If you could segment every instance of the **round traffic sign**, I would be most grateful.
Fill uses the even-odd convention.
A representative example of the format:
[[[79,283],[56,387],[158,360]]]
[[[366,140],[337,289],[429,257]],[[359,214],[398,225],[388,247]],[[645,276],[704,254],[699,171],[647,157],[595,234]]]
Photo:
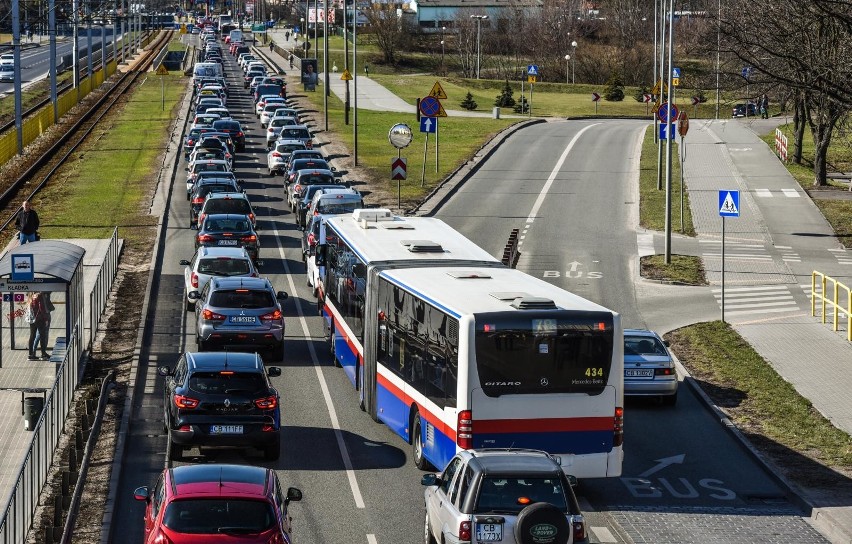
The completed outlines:
[[[658,110],[657,115],[660,121],[665,123],[667,122],[671,122],[677,119],[679,112],[676,106],[673,104],[670,105],[668,102],[665,102],[660,105]]]
[[[399,123],[391,127],[388,136],[389,142],[398,149],[406,148],[412,141],[413,135],[411,128],[407,124]]]
[[[436,97],[428,96],[421,99],[420,104],[420,111],[423,116],[428,117],[436,117],[441,109],[440,103]]]

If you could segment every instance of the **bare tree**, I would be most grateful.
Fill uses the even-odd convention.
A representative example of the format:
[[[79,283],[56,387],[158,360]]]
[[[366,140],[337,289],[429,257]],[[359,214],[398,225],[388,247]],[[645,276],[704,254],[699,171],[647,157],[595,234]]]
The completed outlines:
[[[370,8],[365,10],[367,20],[371,31],[378,47],[382,53],[384,63],[394,65],[398,60],[397,55],[400,50],[406,36],[403,23],[397,16],[394,4],[388,4],[372,3]]]
[[[470,8],[457,10],[453,26],[456,32],[456,41],[457,53],[462,71],[463,78],[475,77],[476,50],[477,32],[476,23],[469,17],[475,13]],[[482,25],[480,38],[482,41],[482,35],[487,35],[487,25]],[[488,43],[487,37],[482,43]],[[481,43],[480,48],[482,54]]]

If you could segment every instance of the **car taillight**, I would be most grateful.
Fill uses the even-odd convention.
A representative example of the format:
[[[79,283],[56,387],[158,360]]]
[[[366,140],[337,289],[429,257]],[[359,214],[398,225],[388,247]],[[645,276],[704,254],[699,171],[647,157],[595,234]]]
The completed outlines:
[[[191,283],[192,287],[197,288],[198,288],[199,284],[198,279],[198,274],[194,272],[193,272],[191,276]]]
[[[586,529],[584,517],[581,515],[573,515],[571,521],[574,542],[580,542],[586,540]]]
[[[183,409],[193,409],[198,407],[199,401],[196,399],[182,395],[176,394],[174,396],[174,402],[177,407]]]
[[[260,318],[263,321],[269,321],[278,320],[282,319],[282,312],[276,309],[275,311],[267,314],[262,315]]]
[[[301,191],[301,186],[300,184],[296,184],[294,188],[294,193],[300,193]]]
[[[656,376],[670,376],[674,374],[674,370],[671,368],[658,368],[654,370],[655,377]]]
[[[614,417],[614,429],[613,446],[617,447],[623,445],[624,416],[624,411],[623,407],[616,407]]]
[[[204,309],[202,313],[202,319],[209,321],[221,321],[225,319],[225,315],[218,314],[208,309]]]
[[[471,531],[471,521],[462,521],[459,525],[459,532],[458,530],[459,541],[464,542],[470,542],[472,534]]]
[[[207,243],[212,242],[216,239],[213,236],[209,235],[200,235],[197,237],[199,243]]]
[[[473,434],[473,429],[472,410],[463,410],[458,413],[457,420],[457,444],[462,449],[471,449],[473,446],[472,440]]]
[[[239,137],[243,137],[244,135],[244,133],[240,131],[241,132],[237,132],[236,136]]]
[[[187,145],[189,146],[193,146],[195,142],[194,140],[190,139],[187,141]]]
[[[274,130],[272,126],[271,125],[268,129],[268,132],[272,133],[273,131],[274,133]]]
[[[312,233],[307,237],[307,242],[310,247],[314,247],[317,243],[316,236]]]
[[[197,197],[192,200],[192,204],[203,204],[204,202],[204,198],[198,197]]]
[[[249,236],[244,236],[239,239],[243,242],[254,242],[258,241],[256,235],[247,235]]]
[[[274,396],[270,396],[265,398],[255,399],[254,402],[258,409],[267,410],[273,409],[277,407],[277,398]]]
[[[276,151],[272,153],[272,157],[274,157],[278,158],[282,157],[282,154]]]

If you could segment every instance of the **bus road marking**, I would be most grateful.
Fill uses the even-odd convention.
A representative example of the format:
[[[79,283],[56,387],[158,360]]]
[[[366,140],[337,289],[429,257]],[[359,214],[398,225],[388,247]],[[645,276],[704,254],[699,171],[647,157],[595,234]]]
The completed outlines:
[[[357,509],[365,509],[365,504],[354,471],[349,453],[343,438],[342,432],[324,375],[312,342],[306,342],[313,365],[315,369],[331,421],[332,426],[346,471],[347,476]],[[282,238],[274,222],[272,222],[272,231],[277,241],[276,245],[285,270],[290,292],[297,293],[292,274],[281,243]],[[295,304],[305,339],[311,337],[301,304]]]

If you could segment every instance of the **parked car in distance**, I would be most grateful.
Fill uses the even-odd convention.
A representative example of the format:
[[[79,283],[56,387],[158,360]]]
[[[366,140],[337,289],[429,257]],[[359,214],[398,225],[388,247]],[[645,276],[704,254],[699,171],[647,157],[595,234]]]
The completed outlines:
[[[649,396],[658,397],[664,405],[672,406],[676,404],[679,381],[674,362],[665,342],[655,332],[637,329],[624,329],[624,396]]]
[[[185,352],[172,369],[164,365],[158,368],[158,375],[165,377],[163,394],[164,410],[164,426],[169,434],[172,460],[181,460],[184,448],[201,446],[263,449],[265,460],[277,460],[280,454],[280,401],[278,392],[270,384],[267,375],[281,375],[278,367],[264,368],[264,362],[257,353],[226,352]],[[209,284],[218,281],[240,282],[242,278],[226,279],[213,279]],[[256,278],[247,278],[253,281],[267,281]]]
[[[244,544],[253,543],[292,543],[290,503],[303,500],[302,492],[293,486],[283,490],[275,471],[269,468],[241,465],[203,464],[182,466],[165,469],[159,476],[153,488],[139,487],[134,492],[134,498],[146,504],[144,518],[144,543],[166,542],[176,544],[194,542]]]
[[[757,109],[756,104],[750,102],[747,104],[737,104],[733,106],[732,111],[732,117],[757,117]]]
[[[185,310],[190,311],[194,310],[195,301],[190,299],[188,295],[192,292],[200,292],[212,277],[235,277],[239,276],[252,277],[258,277],[258,272],[253,261],[243,247],[200,247],[191,260],[181,260],[180,264],[184,267],[184,290]]]
[[[254,351],[268,348],[271,352],[271,360],[279,361],[283,358],[285,325],[281,305],[288,295],[283,290],[276,293],[267,278],[212,278],[199,294],[189,294],[190,298],[196,300],[195,317],[195,328],[198,351],[213,349],[238,349]]]
[[[205,216],[204,221],[199,223],[199,228],[196,235],[195,244],[196,249],[203,246],[212,247],[241,247],[245,249],[254,261],[258,262],[260,245],[259,238],[247,216],[232,214],[210,214]]]
[[[504,544],[525,544],[531,542],[572,543],[585,542],[587,538],[585,521],[572,486],[577,480],[565,474],[558,459],[543,451],[516,449],[463,450],[455,455],[441,474],[427,474],[422,477],[425,493],[425,542],[433,544],[455,542],[500,542]],[[548,538],[544,540],[529,539],[530,534]]]

